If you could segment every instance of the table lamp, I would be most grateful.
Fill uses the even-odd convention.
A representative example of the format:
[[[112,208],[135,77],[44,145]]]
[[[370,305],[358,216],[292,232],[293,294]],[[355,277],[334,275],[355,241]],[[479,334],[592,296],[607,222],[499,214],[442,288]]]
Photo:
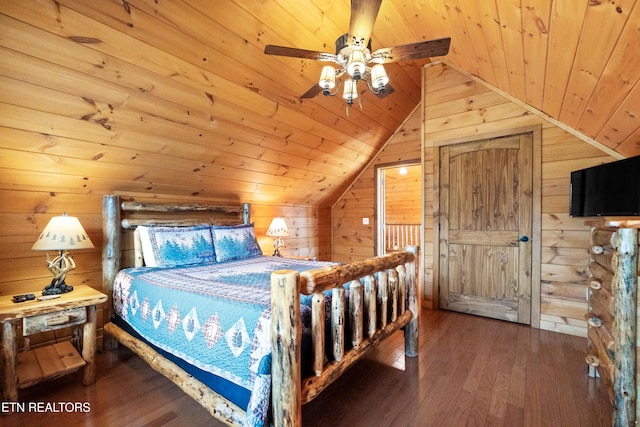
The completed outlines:
[[[289,232],[286,224],[284,218],[280,217],[275,217],[272,221],[270,226],[266,234],[271,237],[275,237],[274,242],[274,246],[275,250],[272,256],[282,256],[280,253],[280,248],[284,246],[283,237],[289,236]]]
[[[56,216],[51,219],[32,247],[32,250],[43,250],[47,251],[52,250],[59,251],[59,255],[52,259],[46,253],[48,268],[54,277],[50,284],[44,288],[42,295],[57,295],[72,291],[73,287],[66,284],[65,279],[67,273],[76,267],[73,257],[69,255],[68,250],[94,248],[93,244],[89,238],[86,232],[76,217],[67,216],[66,212],[61,216]]]

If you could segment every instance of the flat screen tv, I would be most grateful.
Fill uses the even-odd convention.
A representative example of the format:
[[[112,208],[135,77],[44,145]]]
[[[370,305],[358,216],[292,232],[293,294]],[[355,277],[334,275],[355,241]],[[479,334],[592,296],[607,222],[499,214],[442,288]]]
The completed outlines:
[[[575,217],[608,216],[640,216],[640,156],[626,159],[571,172],[570,216]]]

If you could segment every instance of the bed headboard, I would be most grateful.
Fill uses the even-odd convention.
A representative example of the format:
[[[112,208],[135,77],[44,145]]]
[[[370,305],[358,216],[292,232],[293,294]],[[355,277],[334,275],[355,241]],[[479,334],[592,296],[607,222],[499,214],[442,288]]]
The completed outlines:
[[[105,322],[112,317],[112,290],[113,282],[118,271],[123,267],[142,266],[142,258],[139,238],[135,230],[141,225],[184,226],[203,224],[223,225],[250,224],[250,207],[249,203],[227,204],[217,204],[165,203],[140,201],[115,195],[104,195],[102,203],[103,243],[102,258],[103,288],[109,299],[105,305]],[[108,349],[108,345],[115,347],[115,341],[107,344],[105,336],[104,346]]]

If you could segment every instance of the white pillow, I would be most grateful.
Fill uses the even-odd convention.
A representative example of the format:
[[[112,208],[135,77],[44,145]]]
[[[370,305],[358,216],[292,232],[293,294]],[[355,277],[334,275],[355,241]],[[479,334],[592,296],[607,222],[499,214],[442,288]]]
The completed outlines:
[[[150,227],[144,226],[138,226],[137,228],[141,242],[142,249],[142,253],[144,261],[145,266],[150,267],[157,267],[157,263],[154,255],[152,245],[150,240],[149,231]]]

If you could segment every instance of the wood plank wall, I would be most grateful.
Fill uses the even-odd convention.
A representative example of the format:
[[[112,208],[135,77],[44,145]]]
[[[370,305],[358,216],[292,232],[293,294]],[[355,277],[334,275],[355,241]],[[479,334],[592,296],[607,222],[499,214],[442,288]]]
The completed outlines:
[[[423,301],[424,306],[433,307],[434,292],[433,287],[433,152],[439,141],[443,141],[533,125],[542,125],[541,170],[542,215],[535,219],[541,223],[540,264],[533,267],[541,269],[540,328],[586,337],[586,324],[583,318],[587,308],[585,281],[588,274],[589,229],[582,219],[569,218],[569,171],[616,160],[590,144],[565,131],[445,64],[439,64],[426,68],[424,74],[424,120],[425,226]],[[379,164],[420,157],[420,140],[421,114],[416,110],[375,159],[333,207],[333,256],[335,260],[346,261],[374,254],[375,223],[363,227],[361,216],[373,217],[374,178],[373,169]]]
[[[416,108],[372,161],[363,171],[350,187],[334,205],[332,210],[333,236],[333,260],[341,262],[348,262],[364,258],[375,256],[375,180],[375,167],[381,165],[387,165],[407,162],[420,161],[421,121],[420,109]],[[363,224],[363,218],[369,218],[369,225]]]
[[[56,174],[48,174],[44,178],[37,176],[29,178],[25,172],[23,180],[12,182],[0,178],[0,197],[3,202],[0,206],[0,238],[4,243],[0,248],[0,295],[11,295],[29,292],[39,292],[51,279],[45,260],[45,252],[31,251],[31,247],[51,217],[66,211],[70,215],[77,216],[94,244],[94,249],[72,252],[78,267],[67,275],[67,282],[72,285],[85,284],[101,290],[101,250],[102,246],[101,195],[82,188],[72,188],[57,180]],[[271,255],[273,251],[273,239],[265,235],[273,216],[284,216],[291,235],[285,239],[283,254],[330,259],[330,216],[328,208],[292,205],[251,204],[251,217],[255,225],[259,244],[266,255]],[[72,333],[70,328],[32,336],[31,344],[36,346],[66,339]],[[168,200],[180,202],[194,202],[194,198],[171,197],[149,193],[134,195],[136,200]],[[18,164],[16,169],[0,168],[0,177],[12,176],[11,172],[23,170]],[[99,342],[101,347],[102,308],[98,312]],[[199,203],[218,202],[222,200],[195,198]],[[13,186],[29,188],[24,190],[13,190]],[[32,133],[30,129],[25,129],[25,133]],[[11,156],[11,151],[7,151],[7,156]]]
[[[411,165],[405,167],[406,175],[401,175],[398,166],[391,169],[387,169],[385,175],[385,215],[387,224],[420,224],[422,215],[422,165],[419,163]],[[416,161],[421,162],[418,157]]]
[[[148,198],[172,195],[177,200],[193,202],[252,202],[252,216],[263,252],[272,254],[272,240],[264,235],[273,216],[285,216],[290,230],[283,253],[325,259],[330,257],[330,210],[319,205],[328,192],[322,180],[333,173],[346,180],[344,159],[365,156],[369,149],[353,141],[334,141],[280,124],[300,122],[299,116],[283,106],[274,118],[267,110],[276,108],[276,103],[200,69],[180,57],[189,54],[180,46],[196,46],[195,41],[136,10],[133,17],[127,15],[128,6],[115,2],[86,3],[40,0],[32,2],[2,2],[0,17],[2,25],[0,72],[0,202],[0,295],[39,291],[51,279],[43,253],[29,250],[51,217],[66,212],[79,218],[97,248],[73,253],[78,267],[69,276],[69,282],[101,288],[101,195],[112,193]],[[152,41],[172,30],[166,53],[117,30],[127,26],[122,16],[132,18],[138,31],[158,31],[145,36]],[[165,72],[151,57],[167,66],[182,68],[182,72]],[[34,337],[33,343],[63,337]],[[194,82],[211,78],[215,85]],[[323,151],[336,147],[334,156]],[[231,97],[235,103],[217,102]]]

